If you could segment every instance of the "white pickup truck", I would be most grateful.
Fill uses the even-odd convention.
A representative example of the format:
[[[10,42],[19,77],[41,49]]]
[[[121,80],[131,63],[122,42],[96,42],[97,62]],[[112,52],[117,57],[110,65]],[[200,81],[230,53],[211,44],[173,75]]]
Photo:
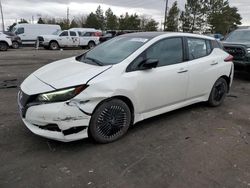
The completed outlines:
[[[87,47],[92,48],[98,44],[99,44],[99,36],[98,36],[94,34],[87,35],[85,34],[90,33],[92,32],[88,32],[84,33],[76,31],[69,30],[65,30],[63,31],[57,32],[52,35],[41,35],[37,37],[36,48],[40,47],[38,46],[42,46],[46,49],[57,50],[60,48],[69,47]],[[95,33],[93,30],[92,33]]]
[[[1,32],[0,33],[0,51],[7,51],[8,49],[8,48],[12,46],[12,42],[10,38],[6,35]]]

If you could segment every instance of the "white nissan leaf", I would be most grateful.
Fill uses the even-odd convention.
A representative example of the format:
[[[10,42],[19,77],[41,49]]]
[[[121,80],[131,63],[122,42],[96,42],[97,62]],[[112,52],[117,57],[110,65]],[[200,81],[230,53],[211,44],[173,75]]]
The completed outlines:
[[[180,33],[147,32],[122,35],[104,43],[89,51],[79,56],[58,61],[45,66],[31,74],[21,85],[18,97],[18,102],[22,120],[29,130],[38,135],[48,138],[66,142],[82,139],[90,136],[99,143],[109,143],[122,137],[127,131],[130,125],[148,118],[196,103],[206,101],[212,106],[217,106],[221,105],[232,84],[234,68],[232,63],[233,57],[221,49],[219,42],[212,38],[199,35]]]

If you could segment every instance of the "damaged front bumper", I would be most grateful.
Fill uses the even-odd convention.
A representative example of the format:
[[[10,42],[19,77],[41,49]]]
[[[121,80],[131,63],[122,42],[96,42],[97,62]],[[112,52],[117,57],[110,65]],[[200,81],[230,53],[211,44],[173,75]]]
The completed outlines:
[[[27,128],[35,134],[44,137],[55,140],[66,142],[74,141],[88,137],[88,128],[91,116],[87,113],[83,113],[83,106],[84,105],[80,106],[76,103],[58,102],[60,103],[41,104],[28,107],[23,115],[20,109],[21,116],[22,114],[22,119]],[[19,108],[22,108],[19,102]]]

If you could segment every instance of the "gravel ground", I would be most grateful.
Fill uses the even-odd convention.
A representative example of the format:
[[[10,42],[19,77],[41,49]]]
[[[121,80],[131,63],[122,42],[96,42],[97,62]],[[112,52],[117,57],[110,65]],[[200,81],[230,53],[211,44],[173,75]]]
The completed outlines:
[[[237,73],[231,92],[222,106],[217,108],[211,108],[202,103],[194,105],[146,120],[131,127],[127,135],[117,142],[105,145],[98,145],[87,139],[70,143],[63,143],[45,139],[32,134],[23,124],[18,113],[16,99],[19,84],[31,73],[40,67],[50,62],[83,53],[83,50],[69,50],[57,51],[35,50],[31,48],[24,48],[0,53],[0,135],[0,187],[21,187],[25,188],[34,187],[68,187],[139,188],[165,187],[176,188],[199,188],[203,187],[220,188],[240,188],[250,187],[250,75],[243,73]]]

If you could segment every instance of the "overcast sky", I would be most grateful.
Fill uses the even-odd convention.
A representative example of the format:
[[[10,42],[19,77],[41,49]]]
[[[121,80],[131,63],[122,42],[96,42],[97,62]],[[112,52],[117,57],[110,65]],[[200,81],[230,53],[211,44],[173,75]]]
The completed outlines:
[[[95,11],[98,5],[101,5],[104,10],[110,7],[116,15],[120,15],[126,13],[126,12],[130,13],[145,14],[154,18],[159,22],[163,21],[164,13],[165,0],[56,0],[52,1],[46,0],[1,0],[4,12],[5,23],[7,26],[11,24],[16,20],[23,18],[31,21],[33,16],[35,22],[40,15],[44,16],[61,18],[66,16],[67,5],[70,9],[70,17],[71,19],[75,16],[82,14],[88,14],[92,11]],[[250,25],[250,0],[229,0],[231,5],[238,7],[239,11],[243,18],[242,22],[244,26],[245,25]],[[179,5],[182,9],[184,6],[185,0],[178,0]],[[170,7],[175,0],[169,0],[169,7]]]

